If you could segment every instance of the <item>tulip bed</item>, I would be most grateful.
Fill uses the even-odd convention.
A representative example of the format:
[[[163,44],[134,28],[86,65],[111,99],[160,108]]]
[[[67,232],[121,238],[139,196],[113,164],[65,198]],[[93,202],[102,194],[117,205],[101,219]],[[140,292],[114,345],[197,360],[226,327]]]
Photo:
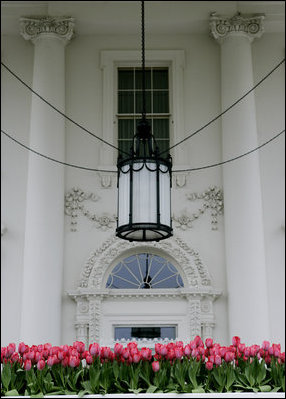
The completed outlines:
[[[247,346],[240,342],[240,337],[233,337],[231,345],[226,347],[216,343],[210,338],[204,341],[198,336],[185,346],[181,341],[165,344],[156,343],[154,354],[150,348],[138,348],[136,342],[131,342],[125,347],[117,342],[113,349],[106,347],[101,347],[96,343],[90,344],[87,351],[83,342],[74,342],[72,346],[65,345],[59,346],[53,346],[49,343],[29,346],[23,343],[18,344],[18,352],[14,343],[1,348],[1,395],[11,396],[22,395],[42,397],[46,395],[75,395],[117,393],[160,393],[241,392],[285,392],[285,352],[281,353],[281,346],[264,341],[261,346],[257,345]]]

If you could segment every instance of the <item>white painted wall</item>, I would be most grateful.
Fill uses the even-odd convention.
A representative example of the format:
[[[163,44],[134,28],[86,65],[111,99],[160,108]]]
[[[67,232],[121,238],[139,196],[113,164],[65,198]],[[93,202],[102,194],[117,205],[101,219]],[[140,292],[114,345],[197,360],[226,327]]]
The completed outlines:
[[[2,237],[2,345],[17,341],[20,328],[22,261],[25,220],[25,206],[27,162],[27,153],[2,136],[2,220],[8,230]],[[102,125],[102,72],[100,68],[100,50],[138,49],[138,36],[93,35],[75,37],[66,48],[66,114],[103,138]],[[147,45],[147,49],[179,49],[185,51],[184,88],[184,120],[185,132],[181,132],[183,137],[199,128],[220,112],[220,47],[208,35],[155,35]],[[284,314],[285,273],[284,268],[284,231],[280,225],[285,224],[284,207],[284,154],[283,137],[264,148],[260,153],[269,292],[270,301],[271,331],[273,341],[283,344],[285,339]],[[224,249],[224,234],[222,217],[218,218],[218,231],[211,231],[211,216],[207,213],[194,222],[193,228],[184,231],[175,227],[173,231],[198,252],[204,264],[208,267],[214,288],[223,292],[222,296],[214,302],[214,313],[217,320],[213,338],[222,343],[229,344]],[[76,287],[80,277],[80,272],[91,253],[101,246],[114,233],[114,229],[102,231],[85,217],[78,217],[78,232],[70,232],[70,217],[65,218],[65,242],[62,320],[62,343],[71,344],[75,338],[74,321],[76,305],[64,292]],[[29,109],[32,95],[2,69],[3,111],[2,127],[9,133],[27,144],[29,129]],[[283,128],[284,77],[280,69],[256,93],[258,130],[261,143]],[[116,214],[116,175],[112,176],[112,188],[102,188],[99,173],[66,168],[65,190],[69,191],[73,187],[79,187],[85,191],[98,194],[100,198],[96,203],[86,202],[86,207],[96,213]],[[189,168],[221,161],[221,125],[218,121],[181,146],[182,155],[188,162]],[[174,180],[172,195],[173,213],[177,216],[184,210],[190,214],[196,211],[201,203],[187,200],[186,194],[193,192],[201,193],[211,185],[222,186],[221,168],[213,168],[187,174],[185,187],[179,188]],[[88,167],[98,167],[101,147],[98,141],[66,121],[66,161]],[[264,34],[262,38],[253,43],[254,80],[258,80],[284,57],[284,36],[279,34]],[[29,84],[32,80],[33,46],[19,37],[3,37],[2,59]],[[259,289],[253,281],[254,288]]]

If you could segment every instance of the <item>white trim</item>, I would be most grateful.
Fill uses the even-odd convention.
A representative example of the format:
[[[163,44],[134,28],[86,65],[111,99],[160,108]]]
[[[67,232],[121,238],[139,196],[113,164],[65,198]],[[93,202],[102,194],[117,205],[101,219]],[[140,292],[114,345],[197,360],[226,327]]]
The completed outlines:
[[[115,89],[116,79],[116,69],[120,66],[141,66],[141,52],[137,50],[104,50],[101,52],[100,67],[103,72],[103,121],[102,128],[104,139],[117,147],[115,128],[116,121],[115,117],[117,112],[116,107]],[[169,90],[172,95],[170,95],[170,106],[172,113],[170,132],[170,142],[176,142],[183,138],[184,131],[183,112],[183,71],[185,63],[185,57],[184,50],[145,50],[146,66],[168,66],[170,69],[170,85]],[[100,154],[100,166],[111,168],[116,162],[117,155],[104,145],[101,149]],[[175,151],[173,158],[175,163],[178,158]]]

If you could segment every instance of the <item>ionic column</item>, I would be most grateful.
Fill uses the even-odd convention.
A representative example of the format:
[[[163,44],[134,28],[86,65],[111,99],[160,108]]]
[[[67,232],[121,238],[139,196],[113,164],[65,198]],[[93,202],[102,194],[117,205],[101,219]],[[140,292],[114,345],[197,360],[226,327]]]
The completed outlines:
[[[269,320],[263,221],[262,202],[259,161],[259,153],[256,152],[239,160],[224,165],[223,170],[226,265],[227,271],[229,327],[230,336],[239,335],[244,342],[250,344],[261,343],[263,339],[269,339]],[[222,108],[224,110],[254,86],[253,78],[251,42],[262,34],[262,26],[263,16],[242,16],[238,14],[231,19],[212,15],[211,20],[211,31],[214,37],[221,45],[221,86]],[[222,117],[222,159],[226,160],[246,152],[258,146],[255,101],[253,92]]]
[[[59,345],[61,337],[61,309],[63,260],[64,216],[64,167],[30,153],[28,167],[26,216],[24,258],[21,339],[28,344],[37,344],[50,342],[54,345]],[[65,107],[65,46],[73,34],[73,18],[32,17],[30,18],[21,18],[21,33],[25,40],[31,40],[34,45],[33,89],[64,113]],[[33,94],[31,106],[30,137],[29,146],[39,152],[60,160],[65,160],[65,119],[58,114],[39,98]]]

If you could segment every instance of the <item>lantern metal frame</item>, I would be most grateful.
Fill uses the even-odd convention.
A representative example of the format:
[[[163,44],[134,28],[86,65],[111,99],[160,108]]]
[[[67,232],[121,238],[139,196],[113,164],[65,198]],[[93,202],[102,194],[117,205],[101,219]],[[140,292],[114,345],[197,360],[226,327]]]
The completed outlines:
[[[151,132],[151,127],[146,117],[145,78],[145,53],[144,10],[144,0],[141,3],[142,39],[142,117],[138,123],[136,133],[133,138],[133,142],[130,152],[130,156],[124,159],[120,153],[117,160],[118,177],[117,183],[118,193],[118,213],[116,235],[120,238],[132,241],[158,241],[168,238],[173,235],[171,215],[171,180],[172,160],[170,154],[165,158],[160,157],[159,149],[155,139]],[[143,192],[144,188],[140,188],[141,176],[145,172],[149,181],[149,195],[153,196],[156,203],[153,207],[154,213],[149,220],[138,221],[138,216],[134,211],[134,202],[144,196]],[[123,218],[121,214],[121,206],[120,201],[125,201],[130,209],[126,210]],[[126,194],[121,197],[121,188],[125,184]],[[152,195],[152,187],[150,188],[151,180],[153,183],[153,190],[157,193]],[[137,193],[134,187],[135,179],[137,182]],[[152,178],[152,173],[156,173],[156,179]],[[122,177],[129,175],[128,181]],[[166,212],[162,216],[162,210]],[[147,182],[144,176],[145,182],[145,187]],[[167,180],[165,176],[170,176]],[[120,180],[124,180],[124,184]],[[144,206],[148,206],[147,202]]]

